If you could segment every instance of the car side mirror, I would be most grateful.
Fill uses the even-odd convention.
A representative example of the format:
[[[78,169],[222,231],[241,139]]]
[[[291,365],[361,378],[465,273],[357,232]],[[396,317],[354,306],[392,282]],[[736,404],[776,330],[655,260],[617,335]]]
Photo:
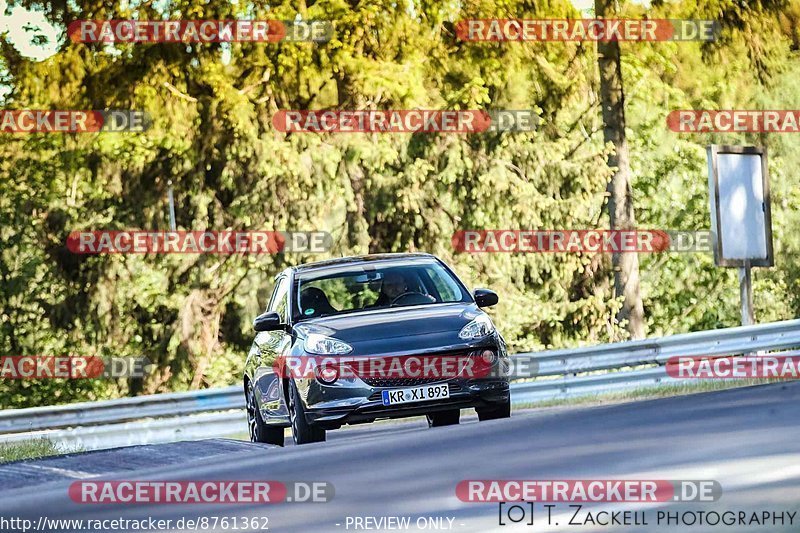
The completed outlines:
[[[266,312],[256,317],[253,323],[254,331],[259,332],[280,330],[284,329],[284,324],[281,323],[281,318],[277,312]]]
[[[480,308],[486,307],[490,307],[496,305],[499,301],[498,296],[494,291],[487,289],[475,289],[473,295],[476,303]]]

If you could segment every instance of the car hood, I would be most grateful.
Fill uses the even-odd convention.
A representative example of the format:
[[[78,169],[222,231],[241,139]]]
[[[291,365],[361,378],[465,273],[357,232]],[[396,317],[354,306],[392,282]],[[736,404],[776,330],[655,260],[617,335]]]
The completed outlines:
[[[386,309],[348,314],[336,317],[323,317],[303,322],[296,327],[300,333],[316,333],[341,340],[353,346],[354,352],[350,355],[375,355],[387,353],[415,353],[421,351],[439,351],[469,345],[466,341],[459,338],[458,334],[463,327],[483,312],[472,302],[465,303],[433,304]]]

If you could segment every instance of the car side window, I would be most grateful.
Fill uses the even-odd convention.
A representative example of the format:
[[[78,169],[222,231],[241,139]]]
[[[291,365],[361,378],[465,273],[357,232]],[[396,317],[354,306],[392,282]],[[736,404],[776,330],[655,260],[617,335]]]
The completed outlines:
[[[277,285],[272,297],[268,310],[273,311],[278,313],[284,323],[288,323],[288,300],[287,296],[289,283],[288,277],[284,276],[278,280]]]

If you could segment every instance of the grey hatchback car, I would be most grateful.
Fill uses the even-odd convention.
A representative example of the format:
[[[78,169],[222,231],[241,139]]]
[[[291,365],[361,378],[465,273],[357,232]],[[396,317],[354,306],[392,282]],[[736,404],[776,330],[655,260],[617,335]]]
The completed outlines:
[[[458,424],[461,409],[474,407],[481,421],[510,417],[510,399],[507,372],[509,364],[505,341],[482,308],[497,304],[497,294],[484,288],[470,293],[446,264],[429,254],[382,254],[329,260],[286,269],[278,275],[267,311],[254,320],[256,335],[246,361],[243,383],[251,441],[284,445],[284,428],[291,427],[295,444],[324,441],[327,430],[378,419],[426,415],[430,427]]]

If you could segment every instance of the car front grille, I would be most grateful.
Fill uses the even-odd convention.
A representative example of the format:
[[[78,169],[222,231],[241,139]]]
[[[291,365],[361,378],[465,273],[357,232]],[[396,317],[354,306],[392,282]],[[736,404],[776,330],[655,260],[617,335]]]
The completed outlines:
[[[392,387],[408,387],[429,384],[443,381],[442,377],[430,378],[394,378],[372,377],[363,377],[359,378],[371,387],[389,388]]]

